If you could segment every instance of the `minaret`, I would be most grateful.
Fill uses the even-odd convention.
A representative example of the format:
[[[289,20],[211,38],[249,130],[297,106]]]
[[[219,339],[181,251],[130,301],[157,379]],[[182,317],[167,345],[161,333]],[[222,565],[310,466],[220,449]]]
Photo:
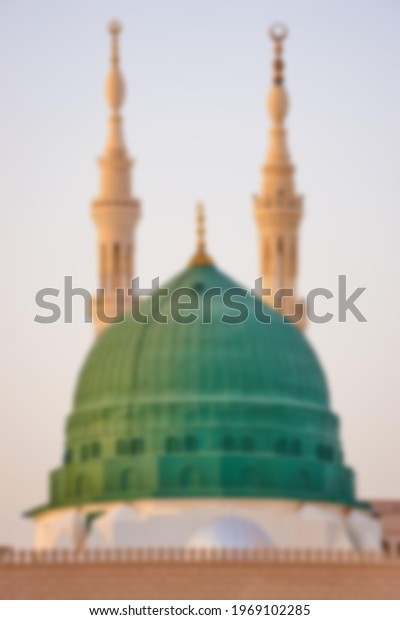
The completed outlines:
[[[254,207],[259,236],[260,269],[264,288],[271,290],[271,294],[265,296],[264,300],[288,317],[300,314],[299,310],[303,307],[296,294],[296,281],[298,257],[298,230],[302,215],[302,198],[296,192],[294,181],[294,167],[291,162],[287,144],[285,122],[289,104],[288,97],[284,84],[283,42],[287,35],[287,28],[279,23],[271,27],[269,34],[274,43],[273,79],[267,102],[267,108],[271,121],[269,136],[269,146],[262,172],[261,192],[254,200]],[[293,290],[293,296],[288,296],[288,291],[275,294],[282,289]],[[297,323],[300,328],[304,328],[304,320]]]
[[[99,159],[100,175],[100,188],[99,195],[92,203],[92,215],[97,227],[99,276],[99,288],[94,307],[94,320],[97,332],[102,331],[109,324],[102,320],[102,316],[113,317],[120,315],[125,311],[130,312],[132,301],[126,292],[130,288],[134,272],[133,262],[135,245],[134,240],[134,231],[140,215],[140,202],[134,198],[131,186],[131,172],[132,162],[127,153],[123,136],[122,119],[120,113],[125,94],[124,81],[119,68],[119,53],[118,38],[121,31],[121,25],[113,20],[108,27],[111,37],[111,67],[106,81],[105,92],[110,111],[107,139],[103,156]],[[117,295],[117,289],[121,289]]]

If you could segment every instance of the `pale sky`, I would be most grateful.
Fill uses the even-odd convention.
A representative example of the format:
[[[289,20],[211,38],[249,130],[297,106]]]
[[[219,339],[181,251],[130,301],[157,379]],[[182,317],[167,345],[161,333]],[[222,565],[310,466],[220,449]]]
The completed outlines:
[[[311,326],[307,332],[327,372],[334,410],[341,416],[346,462],[356,470],[358,494],[361,498],[400,498],[398,358],[400,343],[397,314],[400,303],[398,284],[400,208],[399,158],[400,58],[400,4],[395,0],[270,0],[38,0],[33,3],[3,0],[0,7],[1,77],[0,152],[2,227],[1,252],[2,303],[0,480],[1,492],[0,544],[30,545],[32,532],[28,521],[20,518],[21,512],[46,501],[48,472],[61,462],[64,428],[78,371],[93,340],[93,328],[79,320],[71,324],[40,325],[34,322],[36,290],[46,287],[62,288],[64,275],[72,275],[77,286],[96,289],[95,230],[89,216],[90,201],[97,193],[98,173],[95,161],[105,142],[107,111],[102,88],[108,68],[109,41],[105,26],[112,17],[123,22],[122,67],[129,92],[124,111],[128,149],[135,158],[134,187],[143,204],[143,217],[137,231],[137,268],[145,283],[159,275],[162,281],[182,268],[193,250],[194,202],[203,200],[207,209],[209,248],[220,267],[249,287],[258,275],[256,234],[251,196],[259,190],[260,171],[267,145],[266,94],[270,78],[271,48],[265,32],[271,22],[284,20],[291,31],[285,53],[291,109],[288,121],[290,150],[297,169],[297,186],[306,203],[301,235],[300,293],[320,285],[336,290],[338,274],[347,274],[350,287],[367,286],[359,305],[369,322]]]

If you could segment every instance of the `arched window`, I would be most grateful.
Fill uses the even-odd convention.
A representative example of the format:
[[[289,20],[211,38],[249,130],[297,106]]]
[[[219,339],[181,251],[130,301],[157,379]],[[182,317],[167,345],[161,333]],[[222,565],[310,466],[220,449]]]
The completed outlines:
[[[101,455],[101,447],[99,443],[97,442],[96,442],[91,445],[91,454],[92,458],[99,458]]]
[[[275,290],[282,288],[283,275],[284,259],[284,243],[281,237],[277,240],[276,249],[276,254],[275,258],[276,262],[275,283]]]
[[[279,438],[275,443],[275,451],[279,454],[286,454],[287,450],[287,443],[286,438]]]
[[[129,449],[128,442],[125,440],[121,440],[121,439],[116,441],[116,451],[118,455],[124,455],[128,454],[128,447]]]
[[[301,453],[301,443],[299,439],[294,439],[292,443],[292,454],[296,456],[300,455]]]
[[[334,459],[334,451],[333,447],[325,444],[318,444],[316,447],[316,451],[317,457],[321,459],[322,460],[329,461],[333,461]]]
[[[235,442],[232,436],[227,435],[227,436],[224,437],[222,441],[222,449],[229,452],[234,450],[235,446]]]
[[[168,453],[172,453],[177,452],[180,450],[180,444],[179,440],[175,437],[168,437],[166,440],[166,450]]]
[[[252,438],[250,437],[244,437],[242,440],[242,450],[246,452],[250,452],[254,451],[254,442]]]
[[[202,482],[201,472],[197,467],[193,466],[187,466],[181,470],[179,478],[180,486],[185,487],[197,487],[201,486]]]
[[[144,450],[144,444],[142,439],[140,438],[132,438],[130,442],[130,452],[133,454],[139,454],[143,452]]]
[[[105,289],[108,288],[107,275],[107,250],[105,244],[101,244],[100,249],[100,284],[101,288]]]
[[[188,451],[195,451],[197,448],[197,442],[196,437],[192,435],[189,435],[185,437],[185,449]]]
[[[114,281],[113,283],[115,287],[121,286],[121,249],[119,243],[114,243],[113,248],[113,271]]]
[[[125,259],[125,275],[127,280],[126,281],[124,285],[124,286],[128,287],[132,286],[130,278],[130,276],[132,272],[132,245],[128,244],[126,248]]]
[[[89,457],[90,455],[90,451],[89,446],[85,445],[84,444],[81,448],[81,459],[82,461],[86,461]]]

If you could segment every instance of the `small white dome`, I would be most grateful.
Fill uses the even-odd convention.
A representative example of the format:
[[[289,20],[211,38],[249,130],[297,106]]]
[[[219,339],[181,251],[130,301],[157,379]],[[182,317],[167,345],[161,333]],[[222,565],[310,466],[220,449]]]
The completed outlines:
[[[192,536],[186,546],[191,549],[252,549],[262,547],[272,548],[273,544],[271,539],[267,533],[259,526],[252,522],[245,519],[232,516],[228,516],[219,518],[200,529]]]

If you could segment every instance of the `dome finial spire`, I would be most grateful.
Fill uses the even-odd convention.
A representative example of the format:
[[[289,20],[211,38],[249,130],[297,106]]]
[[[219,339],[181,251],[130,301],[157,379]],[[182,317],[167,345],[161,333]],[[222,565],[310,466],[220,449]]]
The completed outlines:
[[[287,38],[288,34],[288,30],[286,26],[282,23],[273,23],[268,31],[270,37],[274,43],[274,50],[275,56],[273,64],[273,82],[278,85],[283,83],[283,77],[284,63],[282,59],[283,41]]]
[[[198,203],[196,209],[197,238],[197,253],[204,253],[205,249],[205,216],[204,207],[202,203]]]
[[[206,236],[205,221],[205,212],[203,204],[199,202],[196,208],[196,232],[197,244],[196,251],[190,262],[190,266],[201,265],[209,265],[213,264],[211,257],[207,254],[205,236]]]

